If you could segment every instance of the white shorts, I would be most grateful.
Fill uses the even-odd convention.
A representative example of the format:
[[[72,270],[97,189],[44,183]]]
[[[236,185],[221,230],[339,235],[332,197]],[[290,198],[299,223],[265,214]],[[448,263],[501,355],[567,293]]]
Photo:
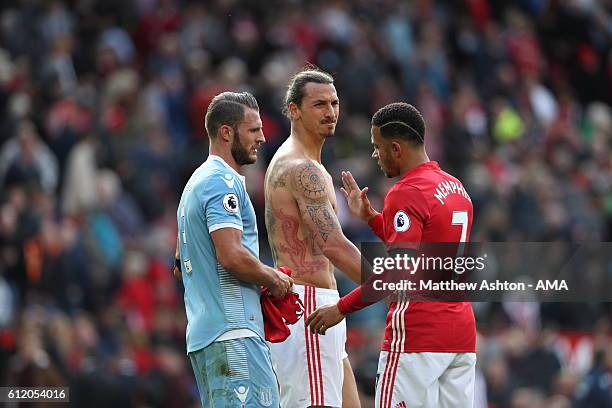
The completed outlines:
[[[345,320],[332,328],[328,329],[325,335],[312,334],[303,324],[307,316],[319,306],[336,303],[339,299],[338,290],[317,288],[311,286],[293,285],[294,290],[300,297],[304,304],[305,310],[304,316],[296,324],[289,326],[292,334],[282,343],[269,343],[274,368],[280,383],[280,400],[282,408],[301,408],[317,405],[335,407],[342,407],[343,361],[347,356],[345,351],[346,335],[346,325]]]
[[[403,353],[381,351],[377,373],[375,408],[472,408],[474,397],[475,369],[476,357],[475,353],[437,353],[433,352]]]

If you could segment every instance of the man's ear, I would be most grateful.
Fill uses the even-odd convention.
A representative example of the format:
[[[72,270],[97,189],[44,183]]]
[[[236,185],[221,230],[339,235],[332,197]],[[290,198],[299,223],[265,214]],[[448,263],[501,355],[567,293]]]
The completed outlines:
[[[233,137],[234,131],[232,127],[227,125],[221,125],[219,128],[218,133],[218,137],[222,140],[227,142],[231,142]]]
[[[288,106],[290,114],[292,120],[296,120],[300,119],[301,115],[301,112],[298,106],[294,103],[290,103]]]
[[[402,153],[405,148],[399,141],[395,140],[394,139],[391,143],[391,151],[393,155],[393,156],[397,158],[401,156]]]

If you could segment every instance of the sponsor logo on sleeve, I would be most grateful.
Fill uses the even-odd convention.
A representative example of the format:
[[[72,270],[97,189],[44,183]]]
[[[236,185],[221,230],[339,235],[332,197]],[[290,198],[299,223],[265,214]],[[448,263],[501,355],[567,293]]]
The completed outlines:
[[[395,214],[393,223],[394,225],[394,229],[398,232],[403,232],[407,231],[410,227],[410,219],[408,215],[404,212],[403,211],[399,211]]]
[[[237,196],[233,193],[227,193],[223,198],[223,206],[225,210],[229,213],[237,213],[238,211],[238,200]]]

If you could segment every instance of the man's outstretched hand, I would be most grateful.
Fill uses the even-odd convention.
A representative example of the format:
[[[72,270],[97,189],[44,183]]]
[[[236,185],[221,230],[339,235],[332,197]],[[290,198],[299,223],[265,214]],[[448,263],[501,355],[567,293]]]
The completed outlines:
[[[368,187],[361,189],[350,172],[344,170],[341,174],[343,187],[340,188],[345,197],[349,208],[354,215],[366,222],[376,216],[377,212],[372,207],[367,195]]]
[[[309,327],[311,332],[324,335],[327,329],[336,325],[343,320],[345,316],[341,313],[336,304],[331,304],[329,305],[321,306],[309,315],[304,324]]]

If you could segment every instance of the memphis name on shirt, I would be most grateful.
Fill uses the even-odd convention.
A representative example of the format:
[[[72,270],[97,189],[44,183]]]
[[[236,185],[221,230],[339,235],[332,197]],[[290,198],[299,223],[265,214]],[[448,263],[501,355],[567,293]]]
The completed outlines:
[[[451,194],[457,194],[461,195],[467,199],[471,202],[471,199],[462,185],[463,184],[450,180],[446,180],[439,183],[436,188],[434,195],[435,198],[439,200],[442,205],[446,204],[445,203],[445,199]]]

